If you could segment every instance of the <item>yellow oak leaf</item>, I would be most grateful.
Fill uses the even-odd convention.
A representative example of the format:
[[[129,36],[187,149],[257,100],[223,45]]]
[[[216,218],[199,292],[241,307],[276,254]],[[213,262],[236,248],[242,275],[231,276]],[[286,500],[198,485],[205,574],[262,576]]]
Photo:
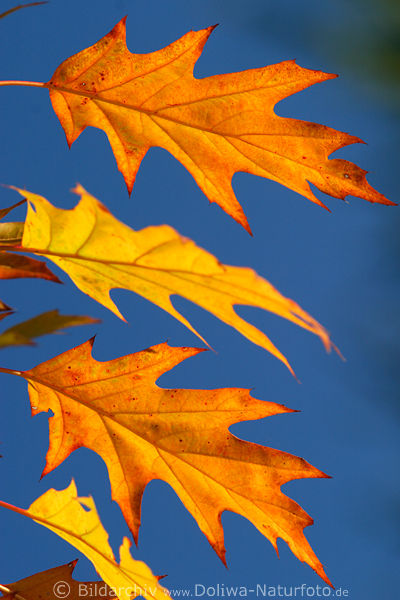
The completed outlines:
[[[28,517],[52,531],[76,548],[92,562],[102,580],[114,591],[120,600],[130,600],[140,595],[153,600],[166,600],[168,596],[167,590],[160,585],[148,566],[143,562],[134,560],[130,553],[131,542],[125,537],[120,548],[120,564],[116,562],[111,548],[108,541],[108,535],[101,522],[94,502],[91,497],[78,498],[76,484],[72,481],[69,487],[60,491],[51,489],[41,496],[26,510],[10,505],[0,500],[0,506]]]
[[[250,227],[231,187],[232,176],[237,172],[249,172],[280,183],[322,206],[322,202],[311,191],[309,182],[326,194],[343,200],[348,194],[384,204],[393,204],[367,183],[364,171],[352,163],[338,158],[328,160],[330,154],[347,145],[362,141],[358,138],[321,125],[275,115],[274,108],[279,101],[316,83],[332,79],[335,75],[300,67],[292,60],[261,68],[197,79],[193,77],[193,69],[213,28],[190,32],[162,50],[147,54],[131,54],[126,45],[126,27],[124,18],[104,37],[92,46],[65,60],[57,69],[48,84],[36,84],[49,89],[51,102],[71,145],[88,125],[98,128],[107,134],[118,166],[131,193],[138,167],[149,148],[156,146],[166,149],[186,167],[211,202],[215,202],[250,232]]]
[[[280,486],[293,479],[327,477],[301,458],[270,448],[244,441],[231,434],[228,428],[235,423],[292,411],[282,405],[254,399],[246,389],[234,388],[208,390],[162,389],[155,384],[158,378],[185,359],[203,351],[198,349],[171,347],[164,343],[140,352],[105,362],[98,362],[92,356],[93,339],[27,371],[13,373],[27,379],[33,415],[50,411],[55,415],[49,419],[50,441],[43,476],[57,467],[77,448],[86,447],[98,453],[106,464],[110,479],[113,500],[117,501],[136,541],[138,537],[142,495],[147,484],[155,478],[169,483],[192,515],[218,555],[225,563],[225,551],[221,515],[226,510],[238,513],[250,521],[277,548],[277,537],[284,539],[296,556],[310,565],[325,581],[329,582],[321,564],[304,536],[303,529],[314,522],[300,506],[281,492]],[[44,503],[51,514],[58,514],[56,499],[49,496]],[[75,522],[71,515],[67,522]]]
[[[331,344],[327,333],[324,328],[293,301],[280,294],[272,285],[248,268],[223,265],[211,254],[199,247],[192,241],[179,235],[174,229],[165,225],[148,227],[136,232],[113,217],[106,207],[79,186],[74,191],[82,196],[80,202],[71,211],[55,207],[42,197],[24,190],[16,190],[28,200],[28,210],[20,250],[45,256],[66,272],[78,288],[122,318],[121,314],[110,296],[110,290],[119,288],[133,291],[160,307],[176,318],[204,341],[188,321],[172,305],[170,295],[177,294],[197,304],[234,328],[251,341],[267,350],[282,361],[292,371],[287,359],[262,332],[237,315],[233,305],[247,305],[262,308],[291,321],[319,336],[328,350]]]

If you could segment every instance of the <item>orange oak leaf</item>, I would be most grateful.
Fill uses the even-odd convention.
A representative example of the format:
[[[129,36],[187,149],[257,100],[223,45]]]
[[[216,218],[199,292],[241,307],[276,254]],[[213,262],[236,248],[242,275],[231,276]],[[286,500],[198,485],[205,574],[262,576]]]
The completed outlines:
[[[171,295],[177,294],[197,304],[234,328],[252,342],[264,348],[278,358],[293,372],[286,358],[261,331],[237,315],[233,305],[247,305],[262,308],[282,317],[319,336],[328,350],[331,345],[329,336],[323,327],[297,304],[279,293],[272,285],[248,268],[223,265],[212,255],[180,235],[167,225],[148,227],[136,232],[119,221],[95,198],[79,186],[74,191],[81,196],[81,200],[73,210],[66,210],[55,207],[41,196],[15,188],[22,195],[28,199],[28,210],[20,250],[47,257],[69,275],[78,288],[122,318],[121,314],[110,296],[110,290],[119,288],[133,291],[162,308],[203,339],[192,326],[171,304]]]
[[[0,586],[0,590],[3,594],[0,598],[6,600],[42,600],[46,598],[54,600],[66,593],[65,597],[69,600],[81,600],[82,596],[84,595],[95,600],[109,600],[117,598],[114,594],[103,581],[79,582],[72,578],[72,573],[78,561],[77,559],[69,563],[37,573],[5,586]],[[61,595],[57,596],[57,591]]]
[[[163,147],[186,167],[211,202],[215,202],[250,232],[249,226],[243,211],[232,190],[231,181],[236,172],[247,172],[271,179],[284,185],[320,205],[325,206],[311,191],[309,182],[326,194],[343,200],[348,194],[383,204],[394,204],[367,184],[364,171],[352,163],[338,158],[327,160],[330,154],[347,145],[362,141],[358,138],[318,124],[277,116],[273,110],[277,102],[316,83],[332,79],[335,75],[299,67],[294,60],[237,73],[219,75],[198,79],[193,77],[193,69],[213,28],[190,32],[163,49],[149,54],[131,54],[126,45],[126,19],[122,19],[111,32],[92,46],[65,60],[56,70],[50,82],[38,85],[49,88],[52,105],[71,145],[88,125],[99,128],[107,134],[119,168],[131,193],[140,163],[148,150],[153,146]]]
[[[49,419],[50,443],[43,476],[59,466],[76,448],[85,447],[98,453],[107,464],[113,498],[119,505],[136,541],[138,537],[142,495],[147,484],[154,479],[160,479],[170,484],[194,518],[218,555],[225,563],[225,551],[221,515],[226,510],[240,514],[250,521],[277,548],[277,537],[284,539],[298,558],[306,562],[329,584],[323,568],[304,535],[303,529],[314,522],[300,506],[281,492],[280,486],[293,479],[327,477],[301,458],[280,451],[241,440],[229,432],[229,426],[235,423],[293,411],[281,405],[254,399],[247,389],[236,388],[207,390],[163,389],[155,385],[158,378],[185,359],[203,351],[198,349],[171,347],[164,343],[140,352],[105,362],[98,362],[92,356],[93,339],[25,372],[13,372],[27,380],[33,415],[51,410],[54,416]]]

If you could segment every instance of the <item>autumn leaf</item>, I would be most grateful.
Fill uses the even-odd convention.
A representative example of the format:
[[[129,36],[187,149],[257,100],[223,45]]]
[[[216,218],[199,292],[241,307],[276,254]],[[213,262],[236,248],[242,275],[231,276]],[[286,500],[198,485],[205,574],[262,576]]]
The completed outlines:
[[[39,278],[52,281],[58,283],[62,283],[56,275],[52,273],[44,262],[36,260],[30,257],[20,256],[6,252],[0,252],[0,279],[31,278]]]
[[[80,600],[83,595],[81,590],[85,590],[85,595],[94,600],[108,600],[115,598],[115,594],[109,589],[107,585],[100,581],[84,582],[78,582],[72,578],[72,573],[78,561],[77,559],[67,564],[52,568],[35,574],[5,586],[1,585],[0,590],[4,594],[0,597],[4,600],[42,600],[45,598],[55,600],[61,596],[56,594],[57,590],[62,593],[68,592],[65,597],[69,600]]]
[[[306,562],[329,584],[321,564],[306,540],[303,529],[314,522],[300,506],[281,492],[280,486],[293,479],[325,477],[323,473],[299,457],[238,439],[228,429],[232,424],[292,411],[281,405],[252,398],[248,390],[239,388],[210,390],[162,389],[155,384],[158,378],[185,359],[203,351],[195,348],[176,348],[164,343],[140,352],[109,361],[99,362],[92,357],[93,339],[25,372],[13,372],[27,380],[33,415],[51,410],[54,416],[49,419],[50,443],[43,476],[59,466],[76,448],[85,447],[98,453],[106,463],[111,483],[112,497],[119,505],[136,541],[138,537],[142,495],[147,484],[155,478],[170,484],[194,518],[220,558],[225,562],[225,551],[221,515],[226,510],[238,513],[250,521],[277,548],[277,537],[284,539],[298,559]]]
[[[0,301],[0,312],[12,311],[12,309],[6,304],[1,300]]]
[[[322,326],[290,299],[284,297],[269,283],[250,269],[223,265],[211,254],[195,245],[192,241],[179,235],[175,230],[166,225],[146,228],[140,231],[135,231],[120,222],[95,198],[78,185],[75,192],[81,195],[81,200],[73,210],[65,210],[54,207],[43,197],[15,188],[21,194],[28,199],[28,210],[20,250],[47,257],[69,275],[78,288],[122,318],[121,314],[110,297],[110,290],[117,288],[131,290],[162,308],[182,323],[203,340],[189,322],[173,306],[170,300],[171,294],[178,294],[207,310],[226,323],[230,325],[252,342],[264,348],[282,361],[292,371],[286,358],[261,331],[238,316],[233,307],[238,304],[259,307],[287,319],[319,336],[329,350],[330,346],[329,336]]]
[[[57,311],[50,311],[13,327],[0,334],[0,348],[13,345],[30,345],[34,343],[32,338],[54,332],[59,329],[75,325],[99,322],[88,317],[61,316]],[[40,278],[58,283],[62,283],[56,275],[52,273],[45,263],[29,257],[0,250],[0,279],[33,278]],[[11,246],[21,242],[25,223],[17,222],[15,223],[0,223],[0,246]],[[0,320],[12,313],[11,309],[4,302],[0,301]],[[0,210],[0,220],[16,207],[25,204],[25,199],[10,207]]]
[[[16,255],[2,250],[0,253],[0,279],[33,278],[39,278],[56,282],[61,283],[57,276],[52,273],[44,262],[33,259],[29,257]],[[20,243],[22,239],[24,223],[19,222],[9,223],[0,223],[0,246],[11,246]],[[13,210],[22,205],[27,201],[24,199],[9,207],[0,210],[0,221]]]
[[[130,540],[125,537],[120,548],[120,564],[116,562],[111,548],[108,541],[108,535],[101,522],[94,502],[91,497],[83,498],[77,497],[76,484],[72,481],[69,487],[61,491],[50,489],[33,503],[27,511],[0,501],[0,506],[28,517],[51,530],[85,555],[93,564],[102,580],[111,588],[116,591],[120,600],[128,600],[144,593],[146,597],[155,600],[166,600],[167,591],[159,584],[157,579],[145,563],[133,559],[130,553]]]
[[[28,320],[18,324],[4,331],[0,336],[0,349],[8,346],[31,345],[35,345],[33,340],[38,337],[52,333],[57,333],[61,330],[69,327],[99,323],[99,320],[86,316],[60,315],[58,310],[51,310],[34,317]]]
[[[193,77],[193,69],[213,28],[190,32],[162,50],[148,54],[132,54],[126,47],[126,19],[122,19],[111,32],[94,45],[65,60],[56,70],[49,83],[37,85],[49,88],[51,102],[71,145],[88,125],[101,129],[108,135],[118,166],[131,193],[140,163],[148,150],[155,146],[165,148],[186,167],[211,202],[216,202],[232,217],[250,231],[245,215],[232,190],[231,179],[236,172],[246,172],[265,177],[282,184],[320,205],[325,206],[311,191],[309,182],[328,195],[342,199],[349,195],[384,204],[393,204],[367,183],[364,171],[352,163],[338,158],[327,160],[330,154],[347,145],[362,141],[358,138],[318,124],[277,116],[273,109],[277,102],[316,83],[332,79],[335,75],[302,68],[292,60],[258,69],[197,79]]]
[[[0,242],[2,246],[12,246],[19,243],[22,239],[24,227],[24,222],[4,222],[0,224]]]
[[[0,14],[0,19],[1,19],[21,9],[31,7],[47,4],[47,1],[38,1],[40,2],[35,2],[23,4],[18,5]]]

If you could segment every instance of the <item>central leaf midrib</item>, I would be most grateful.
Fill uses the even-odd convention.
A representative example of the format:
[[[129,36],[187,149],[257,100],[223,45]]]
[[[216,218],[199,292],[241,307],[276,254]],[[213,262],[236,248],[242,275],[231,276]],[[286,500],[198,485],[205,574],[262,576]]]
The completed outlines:
[[[70,253],[55,252],[45,249],[22,247],[19,249],[13,247],[13,251],[27,252],[46,257],[46,256],[58,258],[70,259],[75,261],[90,262],[101,264],[111,268],[115,265],[131,267],[155,272],[159,271],[179,278],[180,274],[192,277],[204,277],[218,281],[218,277],[223,277],[224,273],[214,273],[210,274],[202,273],[197,273],[192,271],[174,268],[168,269],[156,266],[141,265],[124,261],[108,260],[97,258],[77,256],[77,255]],[[216,289],[200,281],[190,281],[195,285],[200,286],[226,296],[232,298],[233,294],[220,289]],[[161,284],[154,280],[148,280],[143,277],[140,277],[138,273],[127,274],[130,276],[145,280],[162,287]],[[245,292],[249,292],[248,288],[235,283],[235,290],[243,289]],[[267,296],[253,290],[252,293],[264,299]],[[242,305],[257,306],[259,305],[249,303],[243,300]],[[274,298],[274,304],[283,305],[283,303]],[[168,289],[171,294],[179,294],[174,290]],[[233,285],[228,280],[224,285]],[[232,304],[241,304],[239,301]],[[244,267],[232,267],[239,269]],[[135,290],[131,290],[138,294]]]
[[[213,129],[177,120],[164,114],[160,114],[161,111],[173,108],[178,108],[182,105],[178,103],[176,105],[168,106],[155,110],[146,109],[141,106],[132,105],[116,100],[100,97],[99,93],[93,92],[76,90],[63,86],[54,85],[49,82],[45,85],[50,91],[77,95],[91,100],[113,105],[138,112],[146,115],[152,118],[156,118],[163,119],[178,125],[202,131],[225,138],[229,137],[238,139],[243,141],[241,135],[271,135],[276,136],[276,133],[270,134],[264,132],[260,133],[243,133],[239,135],[219,133]],[[257,88],[248,90],[238,91],[223,94],[216,98],[222,98],[229,96],[258,91],[264,88]],[[203,98],[193,102],[205,102],[213,98]],[[287,117],[280,117],[273,112],[272,116],[277,119],[284,119]],[[279,134],[280,136],[285,137],[289,136],[293,137],[294,134]],[[299,137],[297,133],[294,137]],[[271,86],[265,86],[266,89]]]

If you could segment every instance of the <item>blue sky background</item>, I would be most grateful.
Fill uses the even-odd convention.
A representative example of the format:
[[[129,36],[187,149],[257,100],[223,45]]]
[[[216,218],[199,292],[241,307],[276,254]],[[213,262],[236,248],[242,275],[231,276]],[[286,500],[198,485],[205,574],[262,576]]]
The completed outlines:
[[[283,489],[314,517],[316,523],[305,532],[336,588],[348,588],[351,599],[395,598],[398,582],[400,484],[398,474],[398,361],[399,355],[398,210],[351,198],[349,204],[317,194],[333,210],[331,214],[276,183],[247,174],[236,174],[232,184],[253,229],[253,238],[217,207],[210,204],[185,169],[165,151],[153,148],[144,159],[130,200],[104,133],[88,128],[69,151],[59,122],[51,109],[47,91],[33,88],[0,88],[2,145],[0,181],[41,194],[60,207],[73,207],[77,198],[68,192],[78,182],[105,203],[117,217],[136,229],[166,222],[228,264],[251,266],[325,325],[348,362],[326,354],[318,338],[258,309],[242,307],[237,311],[267,333],[289,359],[302,383],[298,384],[282,364],[207,313],[178,297],[174,302],[216,350],[188,360],[158,380],[163,387],[209,388],[238,386],[252,388],[254,397],[283,403],[302,412],[232,426],[231,431],[243,438],[299,455],[332,476],[332,480],[305,480],[288,483]],[[188,31],[219,23],[195,68],[197,77],[246,69],[294,58],[302,66],[341,74],[339,79],[320,84],[279,103],[277,113],[322,123],[361,137],[368,145],[355,145],[336,153],[370,171],[369,182],[394,201],[398,201],[395,161],[398,151],[398,112],[392,100],[395,87],[379,61],[378,43],[394,20],[384,3],[323,3],[317,0],[246,0],[156,1],[54,0],[46,6],[22,10],[0,21],[1,79],[47,81],[62,60],[99,40],[127,13],[127,43],[132,52],[148,52],[159,49]],[[140,543],[133,556],[146,561],[156,574],[168,574],[165,584],[171,588],[205,585],[316,585],[322,583],[310,568],[299,562],[281,540],[279,561],[272,547],[246,520],[229,512],[223,515],[229,570],[223,566],[171,488],[158,480],[146,487]],[[63,273],[56,271],[66,285],[31,280],[1,281],[0,298],[19,311],[4,326],[56,307],[65,314],[86,314],[103,319],[100,326],[77,328],[62,336],[46,336],[36,348],[2,350],[0,365],[25,370],[97,334],[93,356],[104,361],[167,340],[173,345],[201,345],[198,339],[166,313],[128,291],[111,292],[130,324],[126,324],[76,289]],[[117,505],[111,502],[106,466],[98,456],[85,448],[77,451],[55,471],[39,481],[48,445],[48,418],[44,413],[31,420],[25,382],[2,374],[0,385],[0,498],[24,508],[50,487],[65,488],[74,476],[80,495],[92,494],[115,549],[128,532]],[[22,517],[0,511],[1,548],[0,583],[5,584],[74,559],[80,554],[52,533]],[[76,579],[96,578],[91,564],[83,556],[75,570]],[[0,190],[2,208],[18,200],[12,190]],[[1,12],[13,5],[1,0]]]

